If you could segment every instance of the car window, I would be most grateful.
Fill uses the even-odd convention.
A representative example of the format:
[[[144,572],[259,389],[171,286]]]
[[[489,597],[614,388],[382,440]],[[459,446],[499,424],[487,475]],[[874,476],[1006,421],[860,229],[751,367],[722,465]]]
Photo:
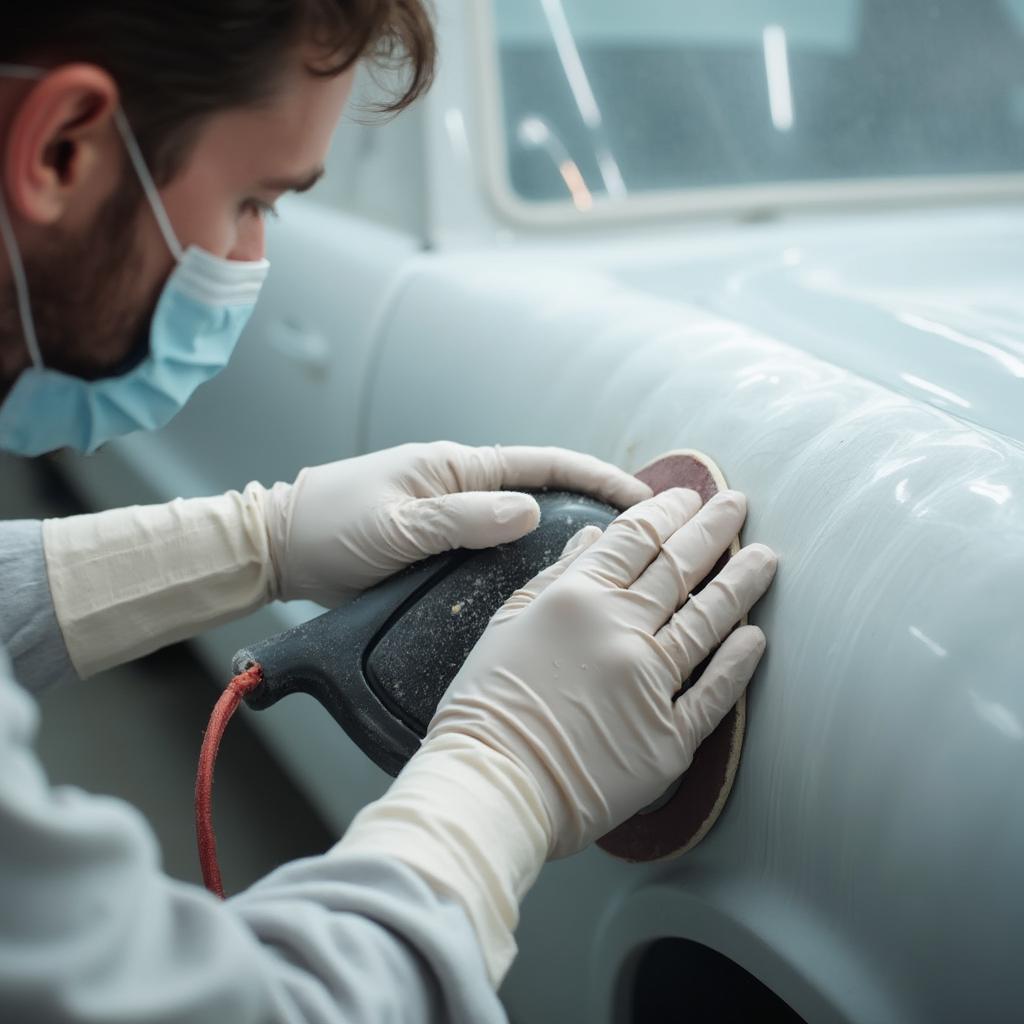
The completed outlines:
[[[493,0],[509,183],[522,200],[570,200],[583,210],[599,200],[618,200],[642,192],[764,183],[1018,172],[1024,168],[1024,0],[710,0]]]

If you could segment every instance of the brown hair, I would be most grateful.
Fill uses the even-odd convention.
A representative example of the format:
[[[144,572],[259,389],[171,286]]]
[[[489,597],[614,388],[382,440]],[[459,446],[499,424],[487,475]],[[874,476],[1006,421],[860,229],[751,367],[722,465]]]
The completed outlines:
[[[104,67],[117,81],[124,107],[157,182],[166,183],[181,166],[195,132],[205,117],[222,109],[256,103],[270,95],[288,52],[301,43],[311,43],[322,52],[310,74],[338,75],[362,58],[380,70],[405,72],[404,84],[393,97],[374,108],[381,113],[396,113],[421,95],[432,82],[436,52],[427,0],[38,0],[19,4],[5,15],[4,31],[0,36],[0,61],[45,64],[82,60]]]

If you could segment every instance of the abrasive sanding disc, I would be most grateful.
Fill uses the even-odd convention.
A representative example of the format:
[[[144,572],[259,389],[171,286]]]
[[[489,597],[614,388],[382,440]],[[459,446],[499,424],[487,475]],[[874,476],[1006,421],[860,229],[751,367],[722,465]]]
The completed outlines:
[[[740,757],[745,726],[746,696],[741,696],[738,703],[725,717],[718,727],[697,749],[692,763],[669,796],[637,814],[599,840],[598,845],[612,856],[631,862],[645,862],[679,855],[690,850],[705,837],[722,811],[732,787]],[[704,503],[727,484],[722,473],[710,458],[697,451],[681,450],[664,455],[635,474],[657,493],[673,487],[687,487],[697,491]],[[739,549],[738,538],[694,592],[699,591]],[[710,659],[705,659],[683,684],[681,692],[698,679]]]

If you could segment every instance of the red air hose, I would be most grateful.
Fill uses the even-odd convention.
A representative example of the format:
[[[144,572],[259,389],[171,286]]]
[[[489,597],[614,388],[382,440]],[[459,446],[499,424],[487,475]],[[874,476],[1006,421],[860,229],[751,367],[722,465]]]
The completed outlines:
[[[199,857],[205,887],[223,900],[224,894],[216,850],[216,842],[212,819],[212,791],[214,766],[221,740],[227,725],[242,699],[262,683],[263,675],[261,666],[255,662],[250,668],[234,677],[220,696],[211,714],[201,748],[195,787],[195,823]]]

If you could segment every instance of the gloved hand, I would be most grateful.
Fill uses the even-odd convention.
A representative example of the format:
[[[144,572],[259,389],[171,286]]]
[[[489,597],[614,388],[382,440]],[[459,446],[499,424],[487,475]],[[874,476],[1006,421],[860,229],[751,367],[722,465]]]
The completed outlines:
[[[486,548],[517,539],[537,527],[540,512],[535,499],[514,489],[562,488],[584,492],[623,509],[650,496],[650,488],[622,470],[587,455],[557,448],[505,447],[470,447],[449,442],[410,444],[301,471],[294,484],[277,483],[266,496],[264,511],[279,595],[284,600],[305,598],[330,606],[368,588],[417,560],[455,548]]]
[[[747,507],[739,491],[722,491],[700,510],[700,498],[691,490],[675,489],[622,515],[597,542],[568,565],[561,563],[541,574],[498,612],[445,695],[430,726],[427,741],[449,734],[472,737],[522,767],[537,782],[551,826],[553,857],[577,852],[658,797],[691,763],[695,749],[733,707],[766,648],[764,635],[755,625],[732,629],[770,585],[777,563],[772,551],[759,543],[743,548],[701,592],[686,600],[738,533]],[[682,683],[717,644],[722,644],[698,682],[673,703]]]
[[[394,857],[412,866],[442,892],[463,903],[480,936],[496,984],[512,959],[519,903],[546,857],[576,852],[659,796],[688,766],[696,748],[735,703],[756,668],[766,641],[754,626],[732,629],[770,585],[777,560],[763,544],[746,547],[697,595],[688,596],[737,535],[745,515],[745,499],[736,491],[723,491],[698,511],[701,499],[692,491],[675,488],[630,509],[603,533],[590,527],[572,540],[563,558],[516,594],[498,612],[440,703],[424,743],[383,799],[361,811],[338,848]],[[720,642],[721,646],[698,681],[673,703],[672,698],[697,664]]]
[[[412,562],[452,547],[485,547],[516,539],[536,527],[540,510],[532,497],[500,488],[561,487],[586,492],[623,508],[650,495],[650,488],[626,473],[593,457],[556,448],[496,447],[475,448],[445,442],[409,445],[301,471],[294,484],[277,484],[269,490],[254,482],[239,492],[45,521],[43,532],[48,574],[56,614],[74,667],[83,677],[249,613],[276,598],[308,598],[330,605],[379,581]]]

